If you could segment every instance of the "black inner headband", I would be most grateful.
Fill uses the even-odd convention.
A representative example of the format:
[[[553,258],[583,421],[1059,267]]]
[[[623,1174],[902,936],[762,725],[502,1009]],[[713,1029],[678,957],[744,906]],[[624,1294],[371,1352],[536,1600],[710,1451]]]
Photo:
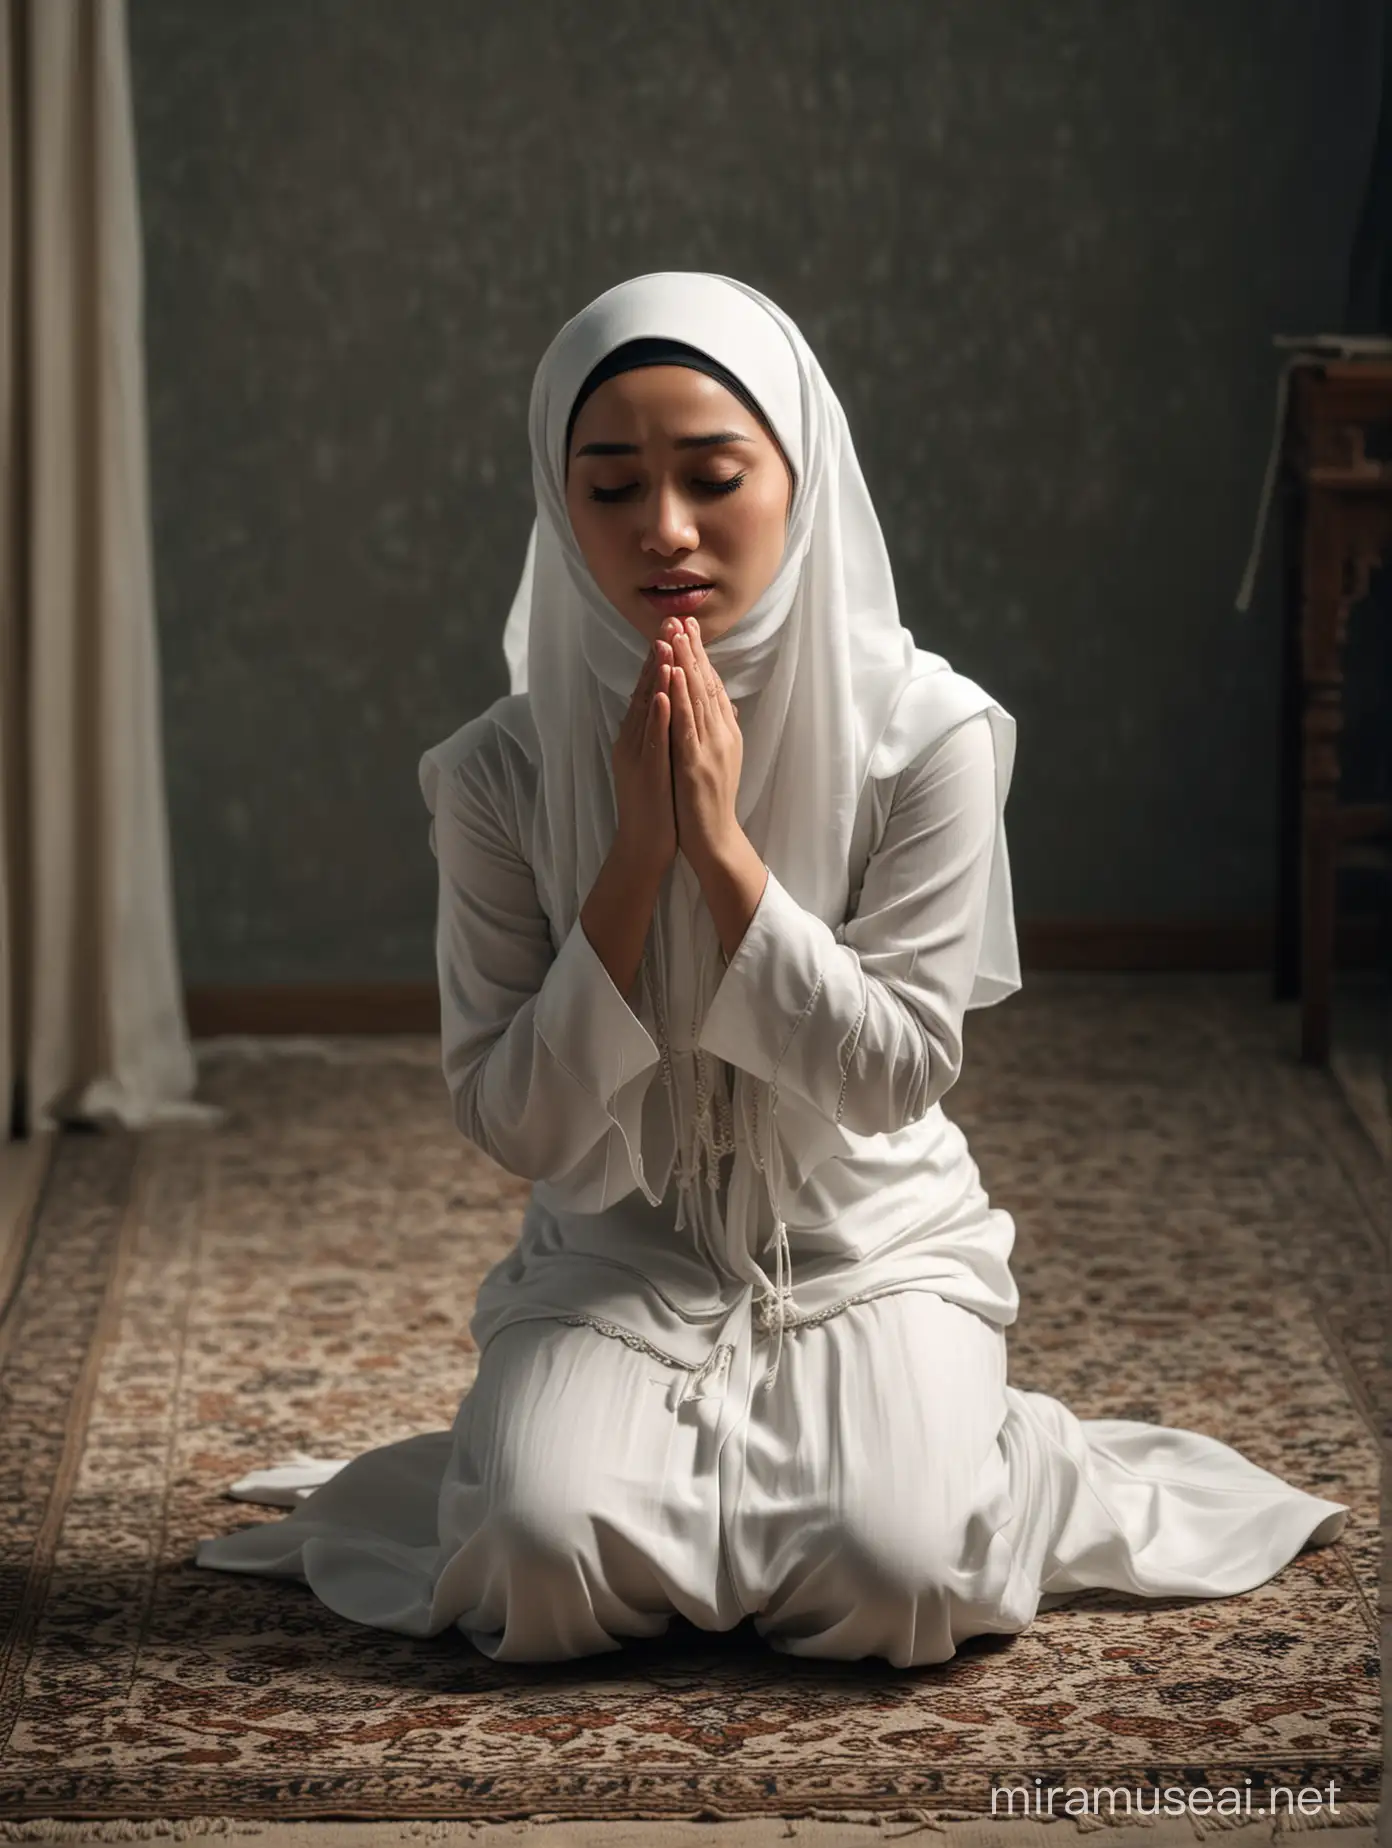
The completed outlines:
[[[589,373],[578,390],[570,412],[566,429],[564,453],[568,461],[573,427],[585,402],[603,382],[621,372],[647,366],[680,364],[705,372],[728,390],[755,416],[770,434],[774,434],[765,413],[741,381],[717,360],[686,343],[658,337],[643,337],[623,343],[606,354]]]

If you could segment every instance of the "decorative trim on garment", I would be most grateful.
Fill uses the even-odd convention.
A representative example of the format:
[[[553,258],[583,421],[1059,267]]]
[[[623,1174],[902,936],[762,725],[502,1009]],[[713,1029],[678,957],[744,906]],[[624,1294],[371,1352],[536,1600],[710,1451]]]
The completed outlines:
[[[861,970],[862,998],[859,1014],[845,1043],[846,1049],[841,1064],[841,1079],[834,1121],[840,1126],[843,1118],[845,1097],[851,1066],[868,1009],[868,976]]]
[[[679,1404],[688,1400],[723,1397],[735,1351],[733,1344],[719,1343],[703,1363],[694,1366],[664,1352],[633,1331],[599,1317],[582,1312],[555,1318],[569,1326],[590,1326],[604,1337],[616,1339],[634,1351],[645,1353],[676,1371],[686,1373],[688,1378],[675,1402]]]
[[[705,1390],[712,1379],[719,1379],[719,1392],[723,1393],[726,1371],[735,1354],[734,1344],[720,1343],[699,1367],[672,1356],[631,1330],[597,1315],[575,1313],[553,1318],[570,1326],[590,1326],[603,1336],[618,1340],[634,1351],[641,1352],[690,1377],[680,1399],[714,1396]],[[761,1331],[767,1334],[787,1328],[797,1329],[819,1325],[854,1306],[894,1292],[882,1285],[847,1297],[809,1315],[797,1312],[790,1287],[781,1298],[784,1312],[780,1322],[777,1299],[767,1294],[759,1298],[755,1314]],[[776,1376],[775,1368],[764,1377],[767,1384]]]
[[[797,1311],[784,1317],[786,1327],[794,1329],[818,1325],[854,1306],[893,1292],[894,1285],[888,1290],[883,1286],[846,1297],[821,1310],[806,1314]],[[760,1298],[759,1313],[760,1323],[765,1332],[771,1332],[776,1325],[773,1297]],[[792,1305],[792,1291],[785,1292],[786,1305]]]
[[[605,1336],[619,1340],[632,1349],[646,1354],[675,1369],[687,1372],[693,1371],[692,1365],[664,1352],[633,1331],[600,1317],[584,1313],[577,1313],[555,1317],[558,1321],[573,1326],[588,1326]]]
[[[780,1051],[771,1083],[776,1077],[777,1069],[781,1067],[784,1058],[795,1037],[816,1002],[825,983],[826,971],[824,966],[819,969],[816,981],[797,1019],[790,1030]]]

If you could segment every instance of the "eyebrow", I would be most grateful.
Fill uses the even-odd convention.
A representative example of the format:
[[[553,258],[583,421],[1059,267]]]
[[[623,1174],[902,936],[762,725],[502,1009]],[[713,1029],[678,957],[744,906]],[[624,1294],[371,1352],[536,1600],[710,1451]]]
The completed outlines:
[[[682,436],[675,438],[672,446],[679,448],[712,447],[733,443],[750,443],[753,439],[738,432],[726,430],[702,435]],[[632,443],[618,443],[590,442],[573,452],[576,457],[588,455],[626,455],[639,453],[639,446]]]

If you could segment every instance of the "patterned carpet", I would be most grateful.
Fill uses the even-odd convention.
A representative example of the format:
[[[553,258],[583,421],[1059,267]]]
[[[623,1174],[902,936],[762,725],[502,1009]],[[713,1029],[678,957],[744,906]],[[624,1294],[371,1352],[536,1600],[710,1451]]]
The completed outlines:
[[[990,1814],[993,1788],[1250,1788],[1253,1816],[1271,1788],[1337,1784],[1335,1822],[1370,1821],[1380,1785],[1378,1440],[1392,1425],[1387,1306],[1388,1175],[1327,1076],[1295,1064],[1290,1010],[1271,1007],[1259,977],[1040,975],[1006,1005],[968,1017],[967,1071],[945,1106],[967,1132],[992,1200],[1015,1214],[1021,1316],[1009,1333],[1011,1382],[1059,1396],[1081,1416],[1119,1415],[1208,1430],[1299,1485],[1352,1505],[1346,1533],[1237,1599],[1144,1601],[1088,1592],[1012,1638],[977,1638],[950,1663],[918,1671],[779,1658],[747,1627],[717,1639],[675,1622],[668,1638],[570,1665],[493,1665],[453,1632],[421,1643],[341,1621],[300,1584],[208,1573],[190,1563],[198,1537],[283,1514],[223,1498],[229,1480],[300,1451],[340,1456],[449,1423],[476,1364],[466,1328],[478,1280],[511,1240],[526,1189],[471,1150],[454,1131],[432,1041],[376,1041],[242,1057],[205,1047],[203,1097],[230,1112],[223,1127],[64,1135],[33,1223],[7,1253],[0,1446],[8,1648],[1,1669],[0,1817],[503,1818],[969,1817]]]

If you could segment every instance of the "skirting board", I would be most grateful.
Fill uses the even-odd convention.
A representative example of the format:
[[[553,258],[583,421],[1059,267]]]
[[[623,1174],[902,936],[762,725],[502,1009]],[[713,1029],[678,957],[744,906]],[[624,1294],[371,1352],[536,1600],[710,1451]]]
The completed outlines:
[[[229,985],[191,983],[184,992],[189,1031],[195,1039],[231,1034],[307,1034],[438,1033],[438,992],[433,982],[350,982]],[[1018,927],[1022,970],[1123,971],[1251,971],[1271,968],[1274,956],[1271,926],[1256,923],[1138,922],[1119,920],[1023,920]],[[1339,969],[1376,968],[1380,934],[1375,920],[1341,919],[1336,939]]]

